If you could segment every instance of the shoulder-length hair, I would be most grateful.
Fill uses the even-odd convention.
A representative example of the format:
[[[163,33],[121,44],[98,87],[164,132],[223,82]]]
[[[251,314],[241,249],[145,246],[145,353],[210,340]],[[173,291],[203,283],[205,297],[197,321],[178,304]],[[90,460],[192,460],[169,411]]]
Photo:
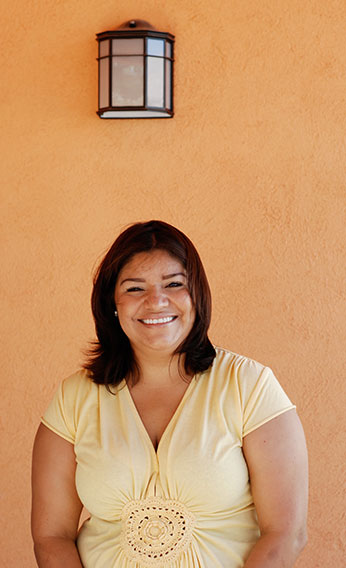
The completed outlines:
[[[95,275],[91,303],[97,337],[84,368],[90,372],[92,380],[96,383],[106,385],[108,389],[119,384],[125,378],[135,381],[138,379],[139,369],[134,357],[129,339],[123,331],[114,313],[116,309],[114,295],[116,282],[121,269],[138,253],[156,250],[164,250],[181,262],[186,272],[189,291],[195,311],[195,320],[189,335],[177,348],[174,354],[185,355],[184,362],[185,372],[194,374],[206,370],[211,364],[215,356],[215,350],[207,336],[211,315],[211,295],[206,275],[197,250],[187,236],[174,227],[162,221],[153,220],[148,222],[134,224],[120,234],[104,257]]]

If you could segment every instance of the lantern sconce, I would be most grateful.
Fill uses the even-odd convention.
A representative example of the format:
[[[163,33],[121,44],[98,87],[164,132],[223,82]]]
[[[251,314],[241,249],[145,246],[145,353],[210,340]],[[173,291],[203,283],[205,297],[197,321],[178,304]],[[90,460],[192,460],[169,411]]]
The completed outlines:
[[[173,55],[174,37],[171,33],[159,32],[145,20],[132,20],[123,24],[114,31],[108,31],[96,34],[99,47],[98,62],[99,92],[98,115],[102,118],[171,118],[173,114]]]

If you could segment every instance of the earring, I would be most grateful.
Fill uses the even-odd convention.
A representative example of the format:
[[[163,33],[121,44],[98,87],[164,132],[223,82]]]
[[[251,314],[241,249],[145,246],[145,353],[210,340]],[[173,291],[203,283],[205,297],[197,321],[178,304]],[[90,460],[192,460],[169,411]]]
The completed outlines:
[[[118,313],[115,309],[114,313],[115,317],[118,317]]]

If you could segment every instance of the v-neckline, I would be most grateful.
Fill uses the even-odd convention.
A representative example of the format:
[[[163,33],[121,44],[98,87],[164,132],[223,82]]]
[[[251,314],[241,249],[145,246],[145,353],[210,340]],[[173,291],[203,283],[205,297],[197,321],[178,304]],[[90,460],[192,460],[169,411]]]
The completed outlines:
[[[193,388],[197,381],[196,380],[198,375],[197,374],[192,377],[190,382],[187,387],[175,410],[165,428],[158,442],[156,450],[148,431],[142,419],[131,394],[130,390],[126,381],[124,389],[125,391],[134,415],[136,420],[139,425],[139,430],[143,433],[144,437],[149,444],[156,457],[157,457],[161,446],[162,446],[162,442],[166,436],[167,431],[171,429],[173,422],[176,422],[179,414],[180,416],[182,410],[185,405],[186,400]]]

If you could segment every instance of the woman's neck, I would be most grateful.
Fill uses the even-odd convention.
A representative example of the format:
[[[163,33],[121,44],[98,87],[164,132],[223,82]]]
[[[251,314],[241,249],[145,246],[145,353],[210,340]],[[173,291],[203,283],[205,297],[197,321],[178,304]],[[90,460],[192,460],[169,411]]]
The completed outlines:
[[[155,388],[169,386],[180,382],[184,379],[190,380],[191,378],[184,369],[184,354],[179,359],[179,355],[168,356],[164,354],[151,354],[135,353],[136,359],[139,369],[139,382],[146,386]]]

